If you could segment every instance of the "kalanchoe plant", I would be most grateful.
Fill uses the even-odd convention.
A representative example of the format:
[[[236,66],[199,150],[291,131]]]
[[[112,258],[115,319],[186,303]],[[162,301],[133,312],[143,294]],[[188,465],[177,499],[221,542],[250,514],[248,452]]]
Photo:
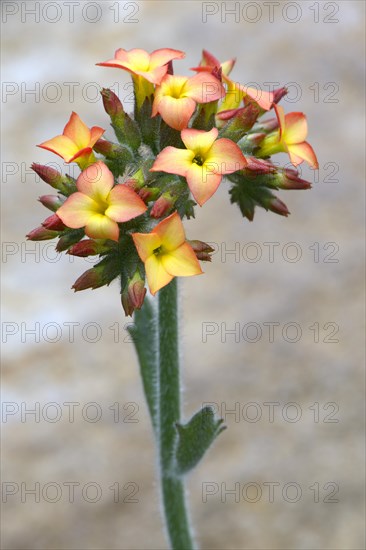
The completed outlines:
[[[284,87],[269,93],[241,85],[228,77],[235,64],[234,59],[221,63],[206,50],[192,77],[174,75],[172,61],[185,57],[183,52],[167,48],[148,53],[141,49],[117,50],[114,59],[97,65],[128,70],[132,75],[135,99],[134,114],[127,113],[118,97],[109,89],[101,90],[104,108],[110,118],[117,142],[102,138],[106,130],[99,127],[88,128],[76,113],[72,114],[62,133],[38,146],[63,157],[66,163],[76,162],[82,172],[76,180],[49,167],[33,163],[32,169],[59,194],[40,196],[40,202],[53,213],[27,236],[31,240],[59,239],[55,249],[79,257],[96,256],[96,264],[79,277],[73,286],[75,291],[99,288],[119,278],[122,305],[126,315],[135,315],[131,330],[137,351],[145,394],[159,451],[163,507],[171,547],[178,550],[195,548],[185,502],[184,475],[195,466],[224,427],[208,406],[195,414],[190,421],[182,424],[180,407],[179,342],[176,278],[202,274],[200,262],[211,261],[212,248],[201,240],[187,240],[182,220],[194,217],[197,204],[201,206],[212,197],[224,178],[228,181],[230,200],[238,205],[243,216],[252,221],[257,206],[286,217],[289,213],[287,206],[275,194],[278,189],[308,189],[311,185],[299,177],[296,167],[305,161],[314,169],[318,167],[316,155],[307,141],[307,123],[304,113],[295,112],[286,114],[278,103],[287,92]],[[269,158],[279,152],[288,152],[293,168],[279,168]],[[158,298],[147,297],[147,285],[152,296],[158,294]],[[274,117],[266,117],[273,109]]]

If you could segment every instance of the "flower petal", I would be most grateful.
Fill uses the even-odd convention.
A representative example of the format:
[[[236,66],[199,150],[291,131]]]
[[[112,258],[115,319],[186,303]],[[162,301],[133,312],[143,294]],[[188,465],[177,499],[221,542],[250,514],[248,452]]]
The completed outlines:
[[[160,259],[156,255],[152,255],[147,259],[145,263],[145,268],[149,287],[151,294],[155,295],[157,291],[168,284],[173,278],[165,269]]]
[[[78,150],[75,154],[69,161],[70,162],[76,161],[80,157],[84,157],[85,159],[92,154],[92,148],[90,147],[86,147],[86,148]]]
[[[150,55],[145,50],[136,48],[135,49],[127,50],[121,48],[115,51],[115,60],[117,60],[124,64],[127,67],[133,70],[148,71],[150,63]]]
[[[195,110],[196,104],[194,100],[188,97],[176,98],[168,96],[164,96],[155,107],[155,112],[159,112],[164,121],[173,128],[177,130],[181,130],[187,128],[189,121]]]
[[[175,148],[175,147],[168,146],[159,153],[150,171],[158,171],[185,176],[185,175],[191,166],[194,156],[194,152],[188,150]]]
[[[38,145],[38,147],[48,150],[56,154],[64,159],[68,164],[74,156],[74,155],[78,153],[79,149],[72,140],[68,136],[60,135],[53,138]]]
[[[291,161],[295,166],[299,164],[304,160],[314,169],[318,169],[319,167],[318,161],[315,153],[313,149],[309,143],[305,142],[299,144],[292,144],[288,146],[288,150],[290,157]],[[300,157],[300,163],[298,160]]]
[[[207,132],[202,130],[188,129],[183,130],[181,134],[182,140],[187,149],[193,151],[197,154],[205,155],[212,145],[218,136],[218,132],[217,128],[213,128]]]
[[[85,228],[85,232],[89,237],[97,239],[110,239],[118,242],[119,236],[119,228],[117,223],[106,216],[102,214],[97,213],[92,216],[88,221]]]
[[[219,174],[229,174],[242,169],[247,163],[243,154],[238,145],[229,139],[225,138],[221,138],[213,144],[206,159],[205,164],[208,163],[213,166],[212,171]]]
[[[221,64],[222,72],[225,76],[228,76],[232,70],[236,62],[236,58],[232,58],[232,59],[226,61]]]
[[[201,66],[209,66],[213,68],[218,68],[220,67],[220,63],[218,59],[209,52],[207,50],[203,49],[202,54]]]
[[[286,122],[284,110],[282,106],[275,104],[274,107],[276,114],[278,122],[279,128],[279,137],[280,141],[283,138],[286,127]]]
[[[141,76],[147,80],[151,83],[157,85],[159,85],[166,74],[169,67],[165,66],[163,67],[157,67],[151,70],[147,71],[134,71],[135,74]]]
[[[191,276],[201,274],[202,270],[195,254],[192,248],[188,243],[185,243],[178,248],[168,254],[164,254],[161,258],[161,261],[165,270],[172,276]]]
[[[154,69],[157,67],[162,67],[168,63],[172,60],[177,59],[181,59],[185,57],[185,53],[183,51],[167,48],[164,48],[153,51],[150,55],[150,69]]]
[[[132,237],[138,253],[142,261],[145,262],[152,255],[154,255],[154,250],[158,249],[161,245],[161,240],[160,236],[153,232],[148,234],[142,233],[134,233],[131,235]]]
[[[204,72],[199,72],[198,74],[188,79],[183,88],[183,93],[185,97],[190,98],[199,103],[205,103],[217,100],[225,96],[225,90],[220,81],[210,73]]]
[[[308,128],[306,116],[300,112],[292,112],[285,115],[285,128],[283,138],[288,145],[293,144],[301,143],[305,141],[308,133]]]
[[[206,166],[200,166],[196,164],[192,164],[192,165],[186,176],[187,182],[194,198],[201,207],[215,192],[220,184],[223,176],[212,171],[210,165]]]
[[[69,196],[61,207],[57,210],[57,214],[64,224],[70,228],[77,229],[85,226],[97,210],[98,206],[94,200],[82,193],[76,192]]]
[[[241,104],[243,97],[243,92],[242,88],[240,84],[233,81],[224,75],[223,74],[223,79],[227,86],[227,91],[225,96],[218,110],[218,112],[229,110],[237,109]]]
[[[137,194],[133,190],[122,184],[118,184],[113,188],[109,194],[108,199],[109,206],[105,212],[105,215],[117,222],[125,222],[142,214],[147,210],[147,206]]]
[[[169,216],[162,221],[154,228],[153,232],[160,237],[161,244],[165,251],[170,251],[174,250],[180,246],[185,242],[185,234],[184,227],[181,220],[179,213],[175,212]]]
[[[98,161],[87,168],[82,172],[78,178],[76,183],[78,190],[98,202],[105,201],[114,184],[114,178],[112,173],[106,165],[102,162]]]
[[[266,110],[270,110],[273,104],[274,98],[273,92],[268,92],[263,90],[250,87],[241,86],[244,95],[247,95],[259,105],[262,109]]]
[[[89,146],[90,138],[90,130],[75,112],[72,112],[69,120],[64,129],[63,134],[72,140],[80,150],[81,149]]]
[[[104,133],[105,131],[106,130],[100,127],[95,126],[90,129],[90,137],[89,146],[92,147],[95,145],[95,144],[101,137]]]

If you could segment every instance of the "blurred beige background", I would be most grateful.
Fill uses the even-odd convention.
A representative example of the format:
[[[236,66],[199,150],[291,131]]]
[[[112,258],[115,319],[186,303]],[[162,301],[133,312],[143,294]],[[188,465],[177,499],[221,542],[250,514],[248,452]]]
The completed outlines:
[[[48,215],[36,198],[52,191],[28,170],[31,162],[58,162],[58,158],[35,146],[60,132],[74,109],[87,124],[105,127],[109,138],[114,139],[98,95],[98,88],[112,86],[127,103],[131,90],[126,72],[94,66],[96,62],[111,58],[115,49],[172,47],[186,51],[186,59],[175,64],[176,72],[185,74],[199,62],[202,47],[224,60],[236,55],[235,80],[267,87],[269,82],[290,86],[290,97],[283,101],[284,109],[307,112],[311,141],[320,161],[319,175],[304,168],[303,174],[315,184],[310,192],[280,192],[292,214],[288,219],[258,210],[253,223],[243,220],[237,207],[230,205],[225,184],[186,227],[188,236],[216,243],[218,251],[204,276],[182,281],[184,384],[184,414],[187,419],[205,402],[214,402],[229,426],[188,480],[192,514],[197,537],[201,549],[364,549],[363,335],[364,331],[363,240],[364,216],[364,141],[362,120],[364,100],[364,2],[354,1],[328,2],[216,2],[152,1],[132,2],[3,2],[2,44],[3,54],[2,193],[3,264],[3,502],[2,545],[5,550],[163,549],[167,546],[161,526],[154,446],[132,343],[128,342],[117,282],[106,289],[75,294],[69,289],[78,275],[91,266],[86,260],[55,256],[52,243],[25,243],[24,235]],[[33,407],[37,415],[26,414]]]

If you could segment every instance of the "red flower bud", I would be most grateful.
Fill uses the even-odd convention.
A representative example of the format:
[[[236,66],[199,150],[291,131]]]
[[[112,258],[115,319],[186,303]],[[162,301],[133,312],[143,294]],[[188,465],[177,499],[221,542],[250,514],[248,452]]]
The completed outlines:
[[[270,161],[254,158],[256,157],[247,156],[247,165],[244,169],[245,172],[249,172],[252,176],[274,173],[276,172],[276,168]]]
[[[56,231],[49,230],[42,226],[36,228],[26,235],[27,239],[29,240],[36,241],[49,240],[54,238],[58,236],[58,232]]]
[[[171,212],[173,208],[176,201],[177,197],[173,197],[170,193],[166,192],[161,195],[154,204],[150,213],[151,218],[160,218]]]
[[[61,173],[49,166],[33,163],[30,168],[35,171],[40,178],[54,188],[58,189],[59,184],[62,184],[63,177]]]
[[[268,202],[266,205],[267,208],[273,212],[283,216],[287,217],[290,213],[285,203],[284,203],[279,199],[276,197],[272,197]]]
[[[66,227],[62,221],[57,215],[58,214],[54,214],[50,216],[42,223],[43,227],[50,230],[59,231],[63,231]]]
[[[194,251],[198,259],[204,261],[211,261],[211,257],[210,254],[214,252],[214,250],[211,246],[204,242],[199,240],[190,240],[188,242]]]
[[[303,190],[311,188],[311,183],[298,177],[298,171],[291,169],[284,169],[283,171],[278,173],[279,185],[282,189]]]
[[[81,275],[75,282],[71,288],[74,289],[75,292],[88,289],[94,289],[103,286],[104,282],[101,274],[97,267],[95,267],[88,270]]]
[[[104,108],[106,112],[111,118],[112,120],[119,115],[124,113],[123,105],[117,96],[112,90],[103,88],[101,92],[103,103]]]
[[[34,163],[31,165],[31,169],[35,171],[40,178],[51,186],[59,191],[63,194],[68,195],[71,193],[76,191],[76,185],[73,179],[69,177],[63,175],[59,172],[53,168],[48,166]]]
[[[39,201],[40,201],[42,205],[49,209],[49,210],[54,211],[58,210],[64,202],[66,198],[59,196],[61,195],[42,195],[44,196],[39,197]]]
[[[99,153],[105,156],[106,158],[122,160],[129,162],[133,160],[133,156],[132,152],[128,147],[110,142],[107,140],[99,139],[94,146],[94,150]]]
[[[70,247],[66,254],[68,254],[80,257],[85,257],[99,254],[107,249],[105,245],[92,239],[84,239]]]
[[[281,87],[283,88],[279,88],[273,91],[273,95],[274,99],[273,98],[273,103],[277,104],[288,92],[288,89],[285,87]]]
[[[132,316],[135,309],[139,309],[142,307],[146,293],[146,289],[144,286],[144,281],[137,270],[132,278],[133,279],[129,279],[127,284],[122,292],[121,299],[123,308],[126,316]]]
[[[138,193],[142,200],[146,203],[156,199],[159,196],[160,190],[157,188],[143,187]]]

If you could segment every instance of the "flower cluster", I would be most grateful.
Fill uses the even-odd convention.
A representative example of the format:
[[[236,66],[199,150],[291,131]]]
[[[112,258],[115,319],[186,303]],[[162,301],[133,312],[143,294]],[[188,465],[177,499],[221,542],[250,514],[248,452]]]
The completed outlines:
[[[117,138],[117,143],[101,138],[106,130],[96,126],[89,128],[74,111],[61,134],[38,145],[60,156],[67,163],[76,162],[82,172],[76,180],[45,165],[33,164],[32,169],[59,193],[40,197],[41,203],[54,213],[26,236],[32,240],[59,239],[55,249],[80,257],[97,256],[98,260],[94,267],[85,272],[72,286],[76,291],[108,285],[118,276],[121,281],[121,299],[126,315],[141,307],[146,293],[145,279],[153,295],[175,277],[202,274],[199,261],[210,261],[211,247],[200,240],[187,240],[182,219],[193,217],[196,204],[201,206],[213,196],[225,176],[231,187],[229,191],[231,203],[237,203],[243,215],[252,221],[257,206],[285,216],[289,213],[285,204],[273,194],[277,189],[307,189],[311,185],[299,177],[296,167],[305,161],[315,170],[318,166],[316,155],[306,139],[308,130],[306,116],[300,112],[285,113],[279,102],[287,92],[285,88],[267,92],[239,84],[228,77],[235,64],[234,59],[221,63],[211,54],[204,50],[200,65],[192,69],[195,74],[191,77],[174,75],[172,61],[184,58],[184,52],[171,49],[159,49],[150,54],[140,49],[118,49],[113,59],[97,65],[127,70],[132,75],[135,99],[134,114],[128,114],[117,96],[109,88],[101,91],[103,104]],[[280,152],[288,153],[293,168],[278,168],[269,157]],[[262,119],[272,109],[275,116]]]

